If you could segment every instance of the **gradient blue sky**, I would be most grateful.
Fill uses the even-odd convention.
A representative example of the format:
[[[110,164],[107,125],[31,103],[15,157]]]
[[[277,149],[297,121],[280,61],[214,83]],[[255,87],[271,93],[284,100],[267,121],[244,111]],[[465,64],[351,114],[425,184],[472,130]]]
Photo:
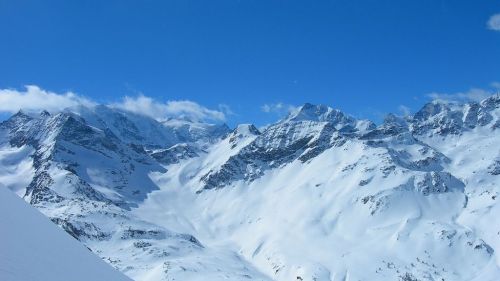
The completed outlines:
[[[1,0],[0,5],[0,88],[22,89],[24,85],[34,85],[59,93],[72,91],[101,103],[116,102],[124,96],[135,96],[141,93],[162,102],[170,100],[190,100],[212,109],[218,109],[220,104],[228,105],[234,113],[227,116],[229,124],[252,122],[260,125],[275,121],[282,112],[262,112],[262,106],[275,104],[298,105],[306,102],[327,104],[355,116],[379,120],[384,113],[399,111],[402,105],[414,110],[422,106],[432,92],[453,94],[475,88],[493,90],[492,82],[500,81],[500,32],[488,28],[487,23],[491,16],[500,13],[500,1],[484,0],[373,0],[299,1],[247,0],[201,1],[178,0],[166,1],[15,1]]]

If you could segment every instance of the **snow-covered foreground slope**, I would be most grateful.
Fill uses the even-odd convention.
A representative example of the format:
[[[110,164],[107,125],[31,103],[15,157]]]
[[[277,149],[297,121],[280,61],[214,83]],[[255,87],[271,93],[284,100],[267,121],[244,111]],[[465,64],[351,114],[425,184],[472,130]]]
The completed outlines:
[[[59,228],[43,215],[24,202],[17,196],[3,186],[0,186],[0,224],[2,228],[0,235],[0,280],[7,281],[31,281],[48,280],[55,281],[59,280],[64,281],[70,280],[74,281],[103,280],[131,280],[101,260],[84,246]]]
[[[224,126],[195,124],[187,120],[170,120],[164,123],[104,107],[70,109],[58,114],[29,115],[21,112],[0,125],[0,180],[116,268],[136,280],[399,280],[407,281],[441,280],[500,280],[500,209],[497,196],[500,192],[500,97],[493,96],[479,103],[456,104],[437,102],[428,103],[415,115],[403,118],[391,114],[378,126],[367,120],[357,120],[327,106],[306,104],[293,114],[260,132],[253,125],[240,125],[232,131],[223,133]]]

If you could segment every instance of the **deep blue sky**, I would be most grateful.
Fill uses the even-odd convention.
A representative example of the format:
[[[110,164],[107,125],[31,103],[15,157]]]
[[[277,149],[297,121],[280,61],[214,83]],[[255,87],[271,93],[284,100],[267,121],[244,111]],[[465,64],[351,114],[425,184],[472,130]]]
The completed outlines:
[[[433,92],[453,93],[475,87],[487,87],[492,82],[500,80],[500,32],[486,29],[486,23],[490,16],[500,12],[500,1],[484,0],[396,0],[276,1],[271,0],[253,1],[240,0],[210,1],[44,1],[2,0],[0,4],[0,88],[20,88],[29,83],[56,92],[70,90],[104,103],[115,101],[125,95],[133,96],[140,92],[162,101],[185,99],[192,100],[210,108],[228,104],[237,115],[230,116],[229,123],[246,122],[265,124],[276,119],[277,115],[264,113],[259,109],[263,104],[280,102],[296,105],[306,102],[327,104],[358,117],[377,119],[383,112],[396,112],[401,104],[415,110],[427,100],[426,94]]]

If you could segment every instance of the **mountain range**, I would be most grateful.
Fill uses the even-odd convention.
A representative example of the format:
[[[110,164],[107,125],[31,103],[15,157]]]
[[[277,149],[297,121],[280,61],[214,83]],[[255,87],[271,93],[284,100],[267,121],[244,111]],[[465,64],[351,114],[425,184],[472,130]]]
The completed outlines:
[[[233,129],[223,124],[209,124],[184,118],[157,121],[149,117],[103,105],[70,107],[60,112],[19,112],[0,124],[0,183],[34,207],[110,265],[134,280],[322,280],[481,281],[500,280],[500,203],[500,96],[495,95],[478,102],[456,103],[435,100],[426,104],[414,114],[409,116],[387,115],[381,124],[357,119],[331,107],[307,103],[278,122],[260,129],[250,124],[242,124]],[[19,215],[18,220],[28,219]]]

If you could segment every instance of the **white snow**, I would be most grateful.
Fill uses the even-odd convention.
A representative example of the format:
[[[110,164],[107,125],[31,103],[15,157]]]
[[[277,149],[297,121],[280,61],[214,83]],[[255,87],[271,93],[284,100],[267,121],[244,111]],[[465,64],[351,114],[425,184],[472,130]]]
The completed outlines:
[[[111,267],[90,251],[83,245],[52,223],[49,219],[25,202],[2,185],[0,185],[0,223],[1,227],[0,236],[0,281],[38,281],[42,280],[59,281],[120,280],[131,280]]]
[[[29,156],[34,152],[34,149],[27,146],[19,147],[21,148],[12,147],[9,145],[3,145],[0,149],[0,182],[9,187],[13,191],[20,196],[24,195],[26,188],[30,183],[34,173],[32,165],[32,160]]]

